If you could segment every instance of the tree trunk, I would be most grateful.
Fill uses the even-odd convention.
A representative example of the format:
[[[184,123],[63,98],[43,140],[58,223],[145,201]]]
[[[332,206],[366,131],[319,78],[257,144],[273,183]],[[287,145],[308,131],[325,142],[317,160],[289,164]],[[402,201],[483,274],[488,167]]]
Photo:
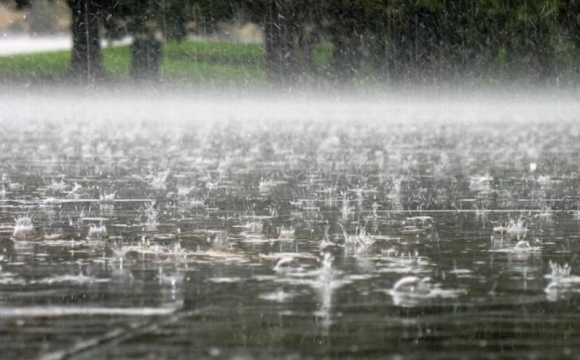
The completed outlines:
[[[93,80],[101,78],[103,74],[101,59],[100,34],[100,28],[101,6],[94,1],[88,0],[67,0],[72,13],[72,23],[71,28],[72,32],[73,44],[70,67],[72,74],[80,79],[87,80]]]
[[[553,85],[557,83],[556,79],[556,75],[555,66],[556,60],[553,51],[542,50],[537,54],[540,68],[539,71],[538,81],[540,85]]]
[[[336,13],[330,27],[332,47],[332,62],[331,75],[336,82],[343,83],[352,81],[359,72],[362,58],[362,38],[361,27],[357,20],[361,16],[357,9],[350,6],[339,5],[339,7],[335,9]]]
[[[136,80],[151,80],[155,81],[160,79],[160,66],[162,54],[162,43],[154,37],[145,35],[146,36],[135,36],[132,46],[132,66],[131,71],[132,77]]]
[[[345,82],[349,77],[351,71],[351,67],[348,54],[349,48],[347,38],[347,33],[343,26],[334,26],[332,34],[332,42],[333,48],[332,53],[333,57],[332,64],[332,78],[339,82]]]
[[[299,69],[304,75],[310,76],[314,74],[316,66],[315,67],[314,51],[315,39],[316,35],[312,29],[308,29],[306,25],[302,25],[297,34],[298,45],[301,55],[301,65]]]
[[[361,36],[356,30],[356,25],[350,24],[351,18],[345,22],[341,21],[336,23],[332,26],[332,39],[333,51],[332,74],[333,79],[340,83],[345,83],[353,80],[360,69],[361,57]]]
[[[270,0],[268,6],[268,12],[264,30],[265,38],[266,58],[268,75],[268,79],[271,85],[283,85],[292,80],[294,70],[294,52],[291,33],[291,24],[289,24],[289,17],[284,15],[284,0]]]
[[[162,53],[162,42],[155,37],[155,9],[151,1],[138,1],[133,6],[134,18],[131,27],[131,32],[134,38],[132,46],[132,62],[131,75],[136,80],[159,80],[160,76],[160,69]]]

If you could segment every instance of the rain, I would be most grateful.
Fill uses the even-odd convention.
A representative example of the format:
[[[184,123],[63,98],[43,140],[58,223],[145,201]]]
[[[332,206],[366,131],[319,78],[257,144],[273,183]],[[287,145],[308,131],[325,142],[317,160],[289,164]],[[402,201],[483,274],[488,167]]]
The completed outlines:
[[[242,0],[238,1],[170,0],[133,1],[47,0],[0,0],[0,351],[2,359],[125,359],[138,358],[265,359],[572,358],[578,351],[580,280],[578,266],[580,218],[580,104],[577,99],[578,3],[562,0],[528,0],[519,2]]]

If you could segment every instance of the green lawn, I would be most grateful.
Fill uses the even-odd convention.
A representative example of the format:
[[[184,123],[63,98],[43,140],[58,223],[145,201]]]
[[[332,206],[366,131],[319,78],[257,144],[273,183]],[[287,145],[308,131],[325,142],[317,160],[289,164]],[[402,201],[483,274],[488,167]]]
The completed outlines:
[[[266,82],[266,73],[264,63],[265,52],[262,46],[254,44],[218,43],[204,42],[189,42],[187,43],[167,43],[164,49],[164,62],[162,68],[164,79],[178,81],[184,79],[190,79],[196,81],[210,81],[240,83]]]
[[[67,73],[70,56],[69,52],[52,52],[48,53],[44,53],[4,57],[0,57],[0,80],[17,80],[21,79],[26,81],[35,80],[43,81],[44,80],[56,80],[64,78]]]
[[[266,73],[264,63],[264,49],[260,45],[252,44],[219,43],[213,42],[189,42],[175,43],[171,42],[164,44],[164,56],[161,68],[163,81],[182,83],[208,82],[226,84],[257,84],[266,82]],[[67,78],[70,55],[68,51],[0,57],[0,81],[19,81],[46,82],[62,80]],[[107,79],[114,82],[118,81],[122,82],[130,79],[130,70],[131,58],[130,47],[119,47],[103,49],[103,64]]]

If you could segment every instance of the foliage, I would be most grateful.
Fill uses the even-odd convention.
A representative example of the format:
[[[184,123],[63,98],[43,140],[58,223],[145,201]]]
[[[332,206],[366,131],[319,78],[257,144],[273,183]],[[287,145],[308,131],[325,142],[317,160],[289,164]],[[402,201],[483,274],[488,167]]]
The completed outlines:
[[[103,9],[102,17],[108,37],[116,38],[127,34],[181,40],[190,32],[206,34],[215,30],[220,22],[240,18],[255,22],[265,29],[267,71],[278,71],[280,76],[296,79],[298,74],[325,74],[345,82],[362,74],[391,81],[430,81],[444,79],[458,80],[466,77],[474,79],[496,76],[509,81],[523,76],[539,82],[551,81],[576,72],[580,67],[577,62],[580,45],[580,0],[527,0],[513,1],[491,0],[458,1],[444,0],[152,0],[99,0]],[[333,49],[328,69],[322,71],[313,63],[314,49],[328,45]],[[31,0],[0,0],[25,7]],[[216,55],[213,60],[220,61]]]

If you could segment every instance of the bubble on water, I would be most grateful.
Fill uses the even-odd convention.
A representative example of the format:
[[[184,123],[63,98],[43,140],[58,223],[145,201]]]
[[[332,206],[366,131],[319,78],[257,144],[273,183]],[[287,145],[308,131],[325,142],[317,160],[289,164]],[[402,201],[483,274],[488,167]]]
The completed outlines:
[[[290,272],[301,272],[312,266],[312,264],[307,263],[300,258],[290,257],[280,258],[276,264],[273,269],[275,271],[280,273],[281,272],[285,273]]]
[[[54,276],[38,280],[30,281],[29,284],[44,284],[65,283],[78,284],[76,285],[82,284],[101,283],[105,282],[109,282],[111,280],[108,278],[98,278],[81,274],[76,275],[62,275]]]
[[[446,289],[442,289],[440,284],[433,283],[430,277],[407,276],[400,279],[394,284],[392,289],[386,292],[391,295],[394,305],[405,307],[411,307],[418,306],[427,301],[439,298],[454,298],[466,292],[462,290]]]
[[[522,240],[520,240],[514,245],[513,250],[516,251],[526,252],[527,251],[532,251],[533,248],[528,241]]]
[[[178,285],[182,284],[182,283],[184,279],[184,273],[182,272],[176,272],[170,273],[162,272],[164,271],[160,268],[157,276],[160,283],[166,285],[168,285],[174,288]]]
[[[213,357],[219,357],[221,354],[221,350],[219,348],[215,347],[212,347],[208,349],[208,354]]]
[[[404,294],[420,294],[424,295],[430,293],[432,285],[430,284],[431,278],[427,277],[422,277],[422,278],[414,276],[408,276],[399,280],[394,284],[393,288],[393,292]]]
[[[290,300],[297,295],[291,292],[287,292],[282,289],[278,289],[277,291],[266,293],[260,295],[259,298],[264,300],[278,302],[278,303],[282,303],[286,302]]]

